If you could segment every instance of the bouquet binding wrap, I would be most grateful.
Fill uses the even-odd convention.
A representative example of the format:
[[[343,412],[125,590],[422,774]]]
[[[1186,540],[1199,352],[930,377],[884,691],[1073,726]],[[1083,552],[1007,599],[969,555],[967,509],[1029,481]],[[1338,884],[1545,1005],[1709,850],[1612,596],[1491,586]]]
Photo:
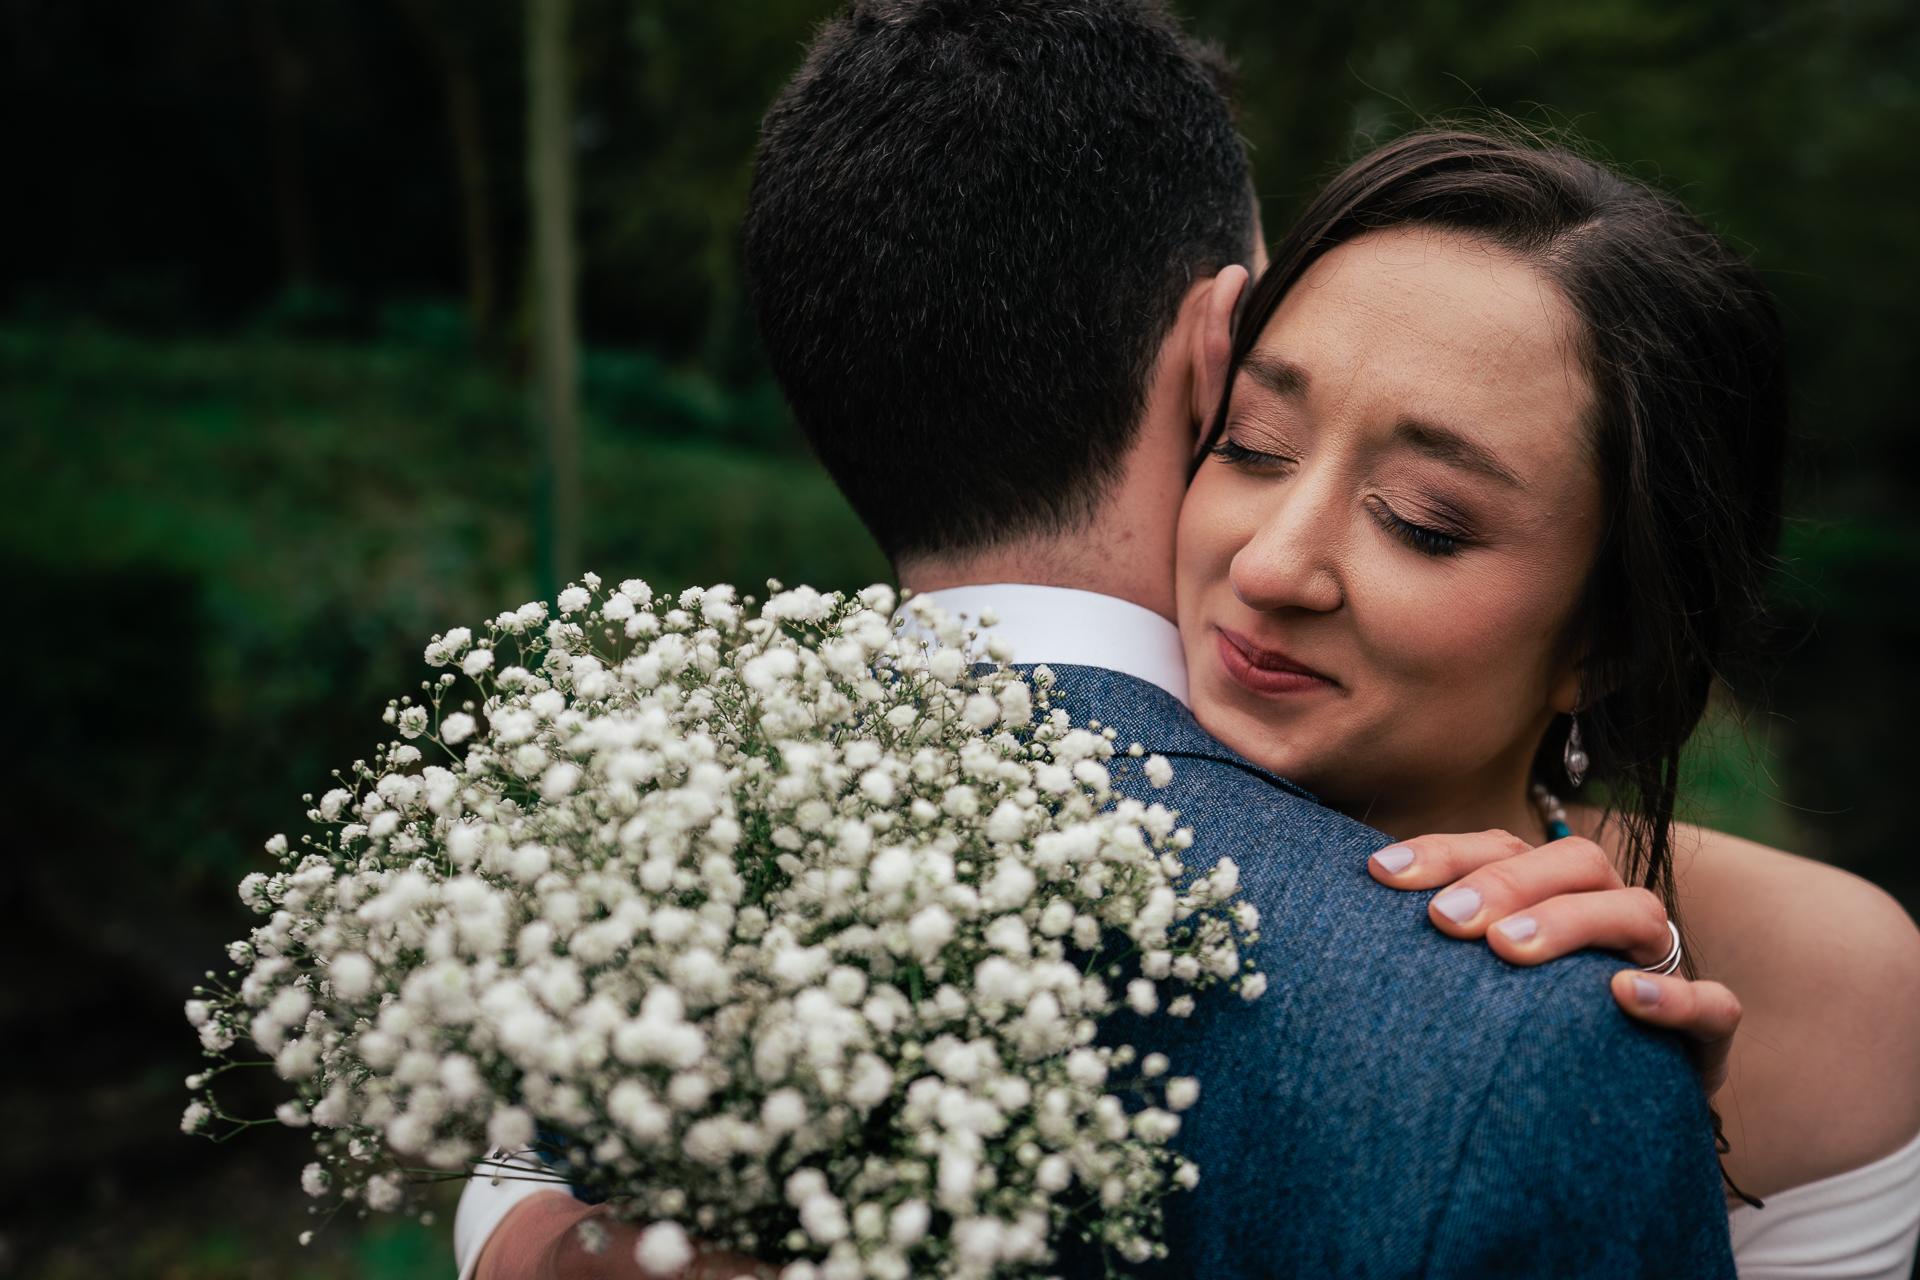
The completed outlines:
[[[1163,788],[1171,767],[1050,706],[1051,673],[1013,670],[997,641],[915,599],[900,630],[888,587],[846,596],[777,588],[758,614],[725,585],[659,600],[638,580],[607,591],[590,575],[560,595],[557,619],[540,603],[435,638],[426,661],[449,670],[385,713],[399,735],[312,807],[316,834],[268,842],[284,870],[245,878],[240,896],[268,921],[231,947],[232,981],[199,990],[186,1009],[215,1065],[198,1077],[182,1128],[215,1133],[235,1125],[210,1088],[242,1038],[254,1041],[298,1094],[276,1118],[316,1132],[304,1187],[336,1208],[402,1210],[420,1182],[464,1176],[487,1151],[533,1148],[555,1177],[608,1195],[621,1215],[646,1220],[639,1261],[667,1275],[691,1258],[689,1235],[787,1266],[788,1280],[1036,1275],[1053,1259],[1049,1239],[1070,1230],[1124,1262],[1156,1255],[1162,1198],[1199,1175],[1166,1149],[1198,1084],[1169,1074],[1165,1056],[1095,1044],[1099,1021],[1119,1007],[1186,1016],[1198,989],[1222,982],[1250,1001],[1266,986],[1241,953],[1259,925],[1230,859],[1194,876],[1179,861],[1192,836],[1164,806],[1114,798],[1111,769],[1132,768]],[[451,708],[465,677],[478,696]]]

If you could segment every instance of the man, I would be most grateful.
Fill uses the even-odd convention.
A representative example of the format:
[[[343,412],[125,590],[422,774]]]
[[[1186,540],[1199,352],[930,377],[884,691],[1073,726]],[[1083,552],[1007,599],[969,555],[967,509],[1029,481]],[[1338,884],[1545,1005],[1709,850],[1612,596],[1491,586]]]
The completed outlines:
[[[1678,1045],[1630,1027],[1605,994],[1606,961],[1590,955],[1526,971],[1436,933],[1423,898],[1375,886],[1364,868],[1384,838],[1319,806],[1210,739],[1190,718],[1173,601],[1173,529],[1201,425],[1220,398],[1232,311],[1261,252],[1245,158],[1228,114],[1219,58],[1189,42],[1165,11],[1137,0],[859,0],[828,26],[766,120],[745,236],[755,306],[768,356],[815,450],[911,588],[969,615],[994,606],[1019,663],[1047,663],[1060,676],[1056,701],[1175,761],[1174,784],[1158,795],[1197,829],[1196,863],[1231,853],[1264,920],[1258,959],[1274,985],[1257,1003],[1129,1029],[1140,1047],[1165,1047],[1204,1087],[1179,1144],[1204,1170],[1200,1189],[1170,1201],[1168,1276],[1732,1276],[1725,1213],[1702,1094]],[[483,1276],[638,1275],[624,1240],[595,1258],[578,1248],[573,1225],[595,1211],[548,1192],[501,1211],[499,1191],[476,1190],[462,1207],[463,1253]],[[1098,1276],[1099,1260],[1067,1245],[1066,1273]],[[1463,840],[1438,851],[1468,867],[1487,856]],[[699,1265],[719,1280],[748,1263],[716,1258]]]

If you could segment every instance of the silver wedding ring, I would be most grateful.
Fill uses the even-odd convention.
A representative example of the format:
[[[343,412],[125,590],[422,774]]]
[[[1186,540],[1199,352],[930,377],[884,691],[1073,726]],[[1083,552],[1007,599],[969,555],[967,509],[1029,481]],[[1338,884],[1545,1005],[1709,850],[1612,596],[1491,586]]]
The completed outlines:
[[[1644,966],[1641,971],[1661,975],[1670,975],[1679,968],[1682,957],[1681,935],[1676,925],[1670,919],[1667,923],[1672,939],[1672,947],[1666,957],[1655,965]]]

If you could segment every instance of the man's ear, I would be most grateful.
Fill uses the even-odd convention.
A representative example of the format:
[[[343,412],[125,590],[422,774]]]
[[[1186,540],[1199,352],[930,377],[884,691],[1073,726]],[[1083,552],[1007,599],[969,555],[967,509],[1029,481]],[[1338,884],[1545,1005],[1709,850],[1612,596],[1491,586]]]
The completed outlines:
[[[1204,298],[1200,320],[1194,335],[1191,419],[1194,425],[1193,455],[1197,457],[1209,434],[1208,429],[1225,391],[1232,344],[1232,324],[1237,305],[1248,284],[1249,274],[1244,266],[1230,264],[1214,278]]]

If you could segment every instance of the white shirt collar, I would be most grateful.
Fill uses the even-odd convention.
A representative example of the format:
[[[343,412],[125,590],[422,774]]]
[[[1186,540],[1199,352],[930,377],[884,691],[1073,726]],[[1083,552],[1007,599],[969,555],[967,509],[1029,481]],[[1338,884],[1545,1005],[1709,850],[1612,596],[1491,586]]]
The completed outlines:
[[[992,584],[957,587],[924,594],[950,615],[964,614],[976,621],[986,607],[995,610],[1000,621],[991,631],[1012,646],[1012,661],[1019,664],[1078,665],[1111,670],[1152,683],[1190,707],[1189,686],[1178,627],[1149,609],[1118,598],[1084,590],[1027,584]]]

